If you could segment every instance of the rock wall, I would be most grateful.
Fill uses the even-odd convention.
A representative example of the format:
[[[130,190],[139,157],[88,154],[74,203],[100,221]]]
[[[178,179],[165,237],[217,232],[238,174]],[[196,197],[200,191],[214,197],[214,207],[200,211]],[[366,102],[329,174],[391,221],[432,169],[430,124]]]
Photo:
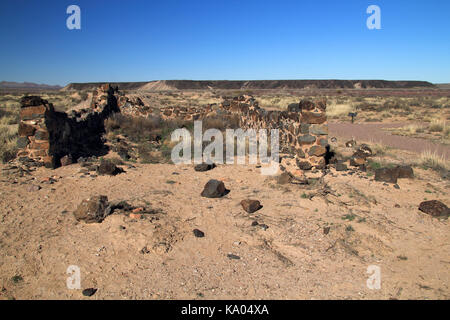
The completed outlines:
[[[280,129],[280,153],[285,154],[281,163],[282,168],[289,167],[302,170],[321,169],[325,167],[328,142],[328,131],[325,101],[318,101],[314,102],[303,100],[298,104],[290,104],[287,111],[271,111],[260,108],[256,100],[250,96],[243,96],[232,98],[225,98],[221,105],[210,105],[202,107],[168,107],[156,110],[147,106],[137,98],[130,98],[120,93],[117,88],[110,85],[103,85],[94,91],[90,108],[68,113],[55,111],[52,105],[36,96],[22,98],[21,104],[19,132],[18,146],[20,150],[18,154],[19,160],[29,158],[53,168],[59,166],[62,158],[75,160],[82,156],[99,155],[108,152],[103,143],[104,121],[113,112],[122,112],[127,115],[148,117],[158,111],[162,119],[200,120],[211,116],[220,115],[225,117],[239,115],[241,129]]]
[[[37,96],[30,96],[22,98],[21,103],[18,146],[19,150],[17,156],[22,162],[31,159],[50,168],[54,168],[61,165],[61,158],[65,157],[76,160],[79,156],[100,155],[106,152],[102,138],[104,131],[104,121],[111,113],[120,111],[117,102],[117,88],[108,85],[104,85],[95,91],[90,108],[68,113],[55,111],[53,105]]]
[[[222,104],[222,108],[232,113],[240,115],[240,124],[242,128],[265,129],[279,129],[280,133],[280,153],[287,153],[294,160],[297,167],[302,170],[309,170],[313,168],[322,169],[326,164],[326,157],[328,142],[328,129],[326,113],[326,101],[320,101],[313,102],[302,99],[299,104],[290,105],[287,111],[270,111],[260,108],[256,100],[250,96],[242,96],[230,99],[226,99]]]

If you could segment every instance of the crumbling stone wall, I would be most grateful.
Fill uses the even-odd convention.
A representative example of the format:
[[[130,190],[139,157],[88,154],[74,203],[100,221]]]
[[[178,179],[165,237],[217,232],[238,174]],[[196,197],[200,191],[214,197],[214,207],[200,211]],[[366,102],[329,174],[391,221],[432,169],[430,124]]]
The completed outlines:
[[[322,169],[326,164],[326,158],[328,142],[328,129],[326,113],[326,101],[320,101],[312,102],[303,99],[298,105],[290,105],[287,111],[270,111],[260,108],[256,100],[250,96],[242,96],[238,97],[225,99],[221,107],[229,112],[240,115],[240,124],[243,128],[262,129],[279,129],[280,133],[280,152],[289,154],[294,161],[297,167],[302,170],[309,170],[313,168]]]
[[[81,156],[98,155],[106,151],[103,144],[102,138],[104,131],[104,120],[114,112],[121,112],[133,116],[145,116],[154,115],[156,110],[163,119],[199,120],[219,114],[223,116],[238,115],[240,120],[240,126],[244,129],[280,129],[280,152],[285,154],[281,163],[282,168],[290,166],[300,170],[322,169],[326,164],[326,158],[328,142],[327,138],[328,132],[325,101],[318,101],[314,102],[303,100],[298,104],[290,105],[287,111],[270,111],[259,107],[257,102],[252,96],[243,96],[232,98],[225,98],[221,105],[210,105],[203,107],[168,107],[157,110],[147,106],[138,98],[131,98],[119,93],[118,88],[110,85],[103,85],[94,91],[90,108],[67,113],[55,111],[52,105],[38,97],[23,97],[22,102],[18,146],[20,150],[18,154],[19,158],[29,158],[42,163],[49,167],[59,166],[61,158],[66,156],[75,160]]]
[[[61,165],[61,158],[66,156],[75,160],[82,156],[102,154],[106,151],[102,139],[104,131],[104,121],[111,113],[120,111],[117,102],[117,88],[108,85],[104,85],[95,91],[90,108],[68,113],[55,111],[53,105],[37,96],[30,96],[22,98],[21,103],[18,146],[19,150],[18,154],[19,160],[31,159],[48,167],[53,168]]]

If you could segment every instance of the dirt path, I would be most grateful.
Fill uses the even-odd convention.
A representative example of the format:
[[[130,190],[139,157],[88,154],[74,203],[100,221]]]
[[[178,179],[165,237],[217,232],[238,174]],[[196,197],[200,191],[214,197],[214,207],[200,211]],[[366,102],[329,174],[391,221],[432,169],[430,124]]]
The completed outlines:
[[[387,123],[353,124],[348,123],[329,123],[329,137],[338,136],[349,138],[353,137],[357,140],[370,141],[383,144],[395,148],[402,149],[419,153],[429,150],[433,153],[435,152],[440,155],[444,156],[446,160],[450,160],[450,146],[448,146],[418,138],[393,135],[381,129],[384,128],[396,128],[404,126],[404,123],[391,124]]]

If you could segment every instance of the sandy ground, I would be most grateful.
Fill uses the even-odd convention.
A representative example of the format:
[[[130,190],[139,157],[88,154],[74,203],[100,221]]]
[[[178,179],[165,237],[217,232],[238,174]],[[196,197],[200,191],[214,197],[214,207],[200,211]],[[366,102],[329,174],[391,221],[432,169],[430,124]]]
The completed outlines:
[[[369,123],[359,124],[345,123],[339,122],[341,123],[329,123],[329,127],[330,137],[335,136],[340,136],[348,138],[354,137],[357,141],[371,141],[395,148],[411,151],[417,153],[428,151],[438,154],[448,160],[450,160],[450,146],[434,142],[419,138],[401,136],[392,134],[382,129],[393,128],[399,128],[405,126],[407,123]]]
[[[322,196],[323,184],[313,187],[292,184],[280,185],[274,179],[262,176],[256,166],[220,165],[209,172],[195,172],[192,166],[178,166],[166,164],[138,164],[119,175],[90,177],[79,172],[80,166],[75,164],[54,170],[42,168],[12,184],[14,177],[3,176],[0,180],[0,297],[4,299],[405,299],[450,299],[450,248],[449,221],[430,217],[416,209],[423,198],[440,200],[449,205],[448,184],[429,171],[415,170],[416,180],[399,179],[400,189],[375,181],[364,173],[347,174],[333,171],[323,178],[332,193]],[[108,196],[110,201],[127,200],[130,204],[162,209],[163,213],[145,216],[141,219],[133,219],[123,214],[113,214],[99,224],[87,224],[75,221],[72,212],[83,199],[100,194]],[[66,288],[67,268],[71,265],[79,266],[81,273],[81,289],[93,287],[99,289],[91,298],[84,297],[81,291]],[[230,193],[221,199],[208,199],[200,196],[203,186],[211,178],[223,180]],[[381,271],[381,290],[369,289],[367,267],[377,265]],[[239,202],[247,198],[260,200],[264,208],[252,214],[245,213]],[[57,181],[53,184],[41,183],[42,179],[54,175]],[[205,238],[197,238],[192,234],[196,227],[205,233]],[[251,224],[255,220],[269,227],[265,229]],[[238,255],[241,259],[229,259],[228,254]],[[346,215],[352,215],[352,221],[342,219]],[[37,191],[31,191],[33,185],[42,187]],[[324,227],[330,227],[329,234],[324,233]]]

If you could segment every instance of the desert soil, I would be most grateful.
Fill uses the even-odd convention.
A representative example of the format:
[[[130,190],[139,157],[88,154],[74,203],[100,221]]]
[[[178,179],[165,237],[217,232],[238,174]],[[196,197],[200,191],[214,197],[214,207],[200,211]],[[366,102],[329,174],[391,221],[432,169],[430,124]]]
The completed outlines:
[[[449,205],[448,184],[430,171],[415,169],[416,179],[399,179],[400,189],[375,181],[364,173],[351,174],[332,171],[323,178],[330,189],[326,192],[325,184],[309,187],[294,184],[280,185],[271,177],[262,176],[255,165],[220,165],[209,172],[195,172],[192,166],[178,166],[167,164],[135,164],[135,168],[123,167],[127,172],[114,176],[91,176],[80,173],[80,166],[76,164],[52,170],[39,168],[30,175],[18,178],[8,176],[4,169],[0,181],[0,297],[4,299],[407,299],[450,299],[450,240],[448,220],[437,219],[418,211],[418,205],[424,198],[441,200]],[[106,195],[110,201],[125,200],[136,206],[150,206],[164,212],[135,219],[123,214],[111,214],[102,223],[90,224],[76,221],[72,213],[82,200],[93,195]],[[66,288],[67,268],[71,265],[79,266],[81,273],[81,289],[93,287],[99,289],[91,298],[84,297],[81,291]],[[231,192],[220,199],[210,199],[199,196],[208,179],[221,179]],[[381,271],[381,290],[367,288],[367,268],[371,265],[379,266]],[[239,202],[247,198],[260,200],[263,208],[252,214],[245,213]],[[192,232],[197,228],[204,232],[206,237],[196,238]],[[41,183],[50,176],[57,178],[54,184]],[[229,259],[228,254],[236,255],[241,259]],[[40,185],[40,191],[31,187]],[[260,226],[251,226],[255,220]],[[326,235],[325,227],[331,227]]]

